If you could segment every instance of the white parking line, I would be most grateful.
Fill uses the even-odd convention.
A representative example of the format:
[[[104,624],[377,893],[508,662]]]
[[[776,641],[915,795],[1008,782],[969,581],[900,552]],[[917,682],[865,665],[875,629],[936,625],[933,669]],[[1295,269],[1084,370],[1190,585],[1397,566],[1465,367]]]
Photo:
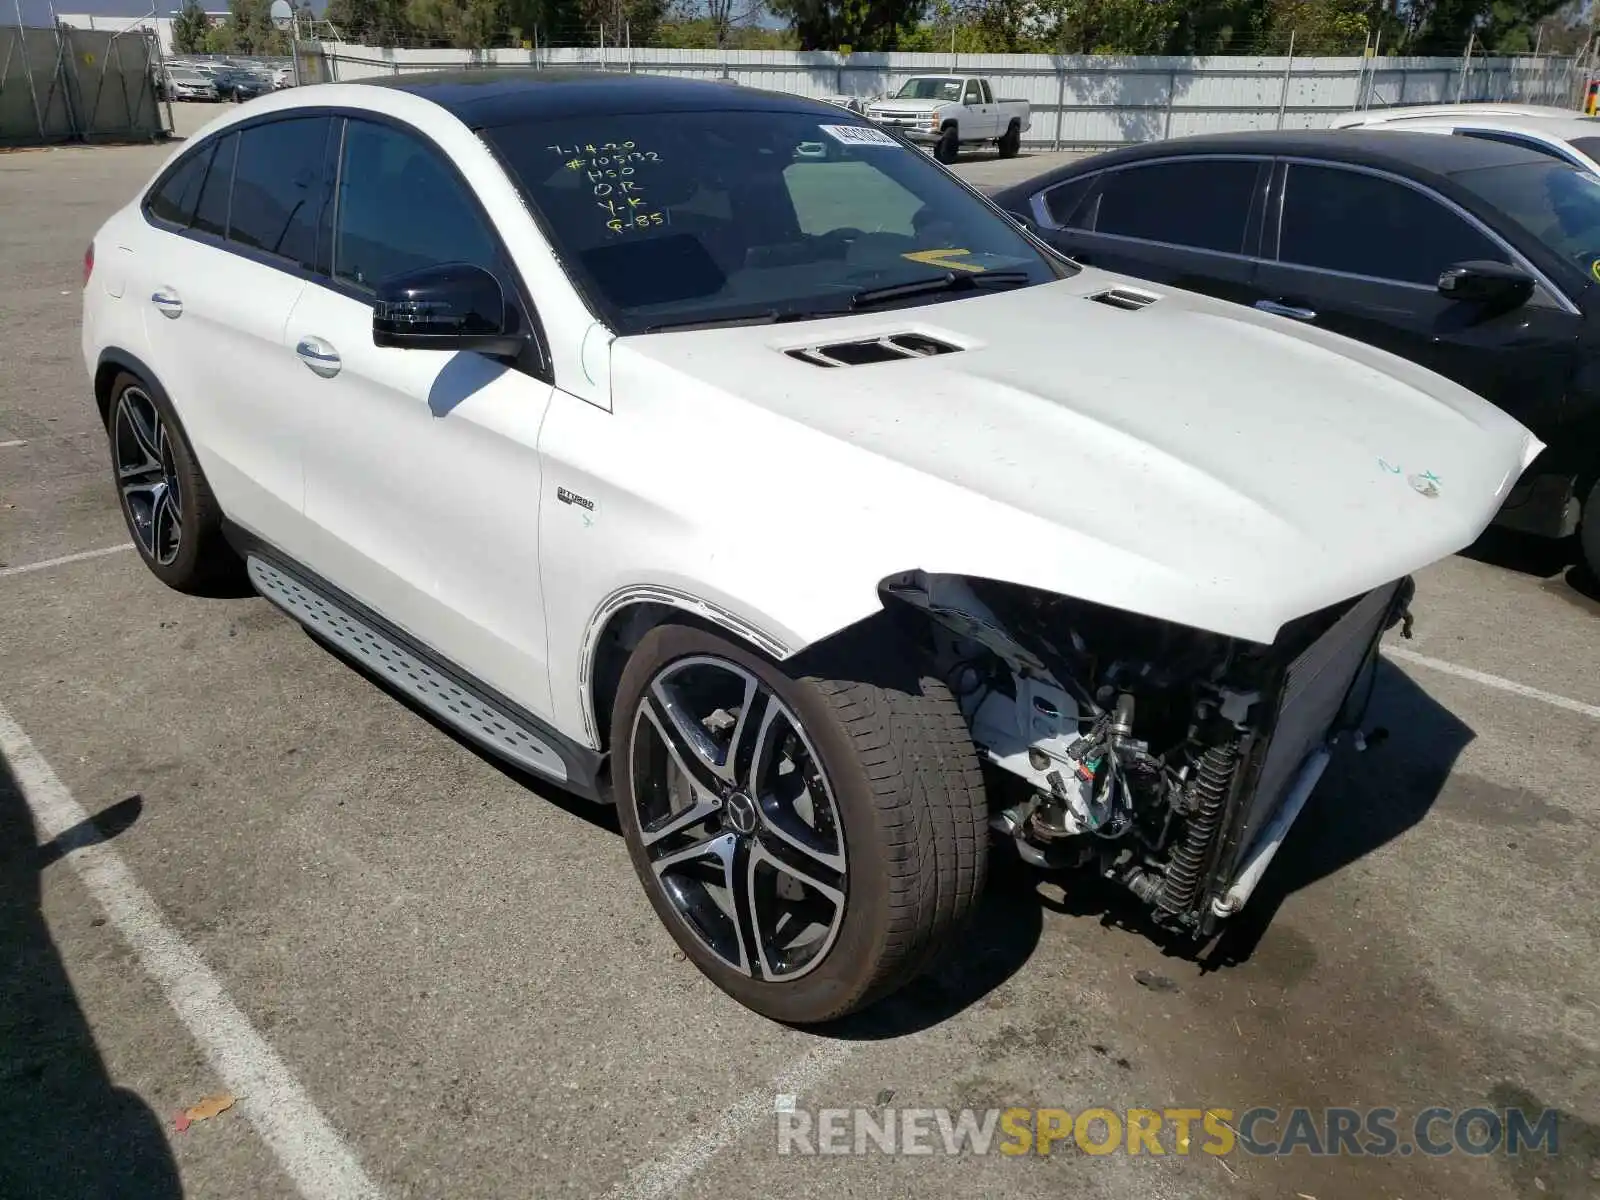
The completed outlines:
[[[805,1093],[853,1052],[856,1043],[833,1041],[818,1045],[774,1079],[770,1088],[752,1090],[726,1110],[712,1128],[678,1143],[662,1155],[629,1171],[627,1177],[607,1194],[604,1200],[658,1200],[675,1192],[719,1152],[732,1143],[763,1116],[772,1117],[779,1096],[794,1097]]]
[[[1480,671],[1420,654],[1401,647],[1384,646],[1383,653],[1387,657],[1473,682],[1491,688],[1538,701],[1596,719],[1600,719],[1600,706],[1596,706]]]
[[[13,440],[0,441],[0,449],[14,448],[22,446],[27,444],[25,439],[11,439]]]
[[[110,555],[133,549],[132,542],[118,545],[80,552],[29,564],[0,568],[0,578],[34,572]]]
[[[239,1106],[303,1196],[311,1200],[358,1200],[382,1195],[338,1133],[328,1123],[269,1044],[254,1029],[201,959],[176,933],[112,847],[95,833],[86,813],[11,716],[0,707],[0,748],[44,837],[54,839],[75,829],[67,859],[205,1053],[218,1078],[239,1098]]]

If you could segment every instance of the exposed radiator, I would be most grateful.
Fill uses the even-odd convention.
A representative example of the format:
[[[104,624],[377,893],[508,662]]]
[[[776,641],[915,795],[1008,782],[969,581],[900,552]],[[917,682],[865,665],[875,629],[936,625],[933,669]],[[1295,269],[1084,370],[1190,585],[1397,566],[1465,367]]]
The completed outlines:
[[[1276,724],[1269,741],[1254,792],[1247,805],[1239,836],[1239,847],[1248,847],[1258,831],[1270,820],[1302,762],[1322,742],[1341,707],[1400,585],[1396,582],[1367,594],[1318,640],[1300,654],[1288,668],[1280,698]]]

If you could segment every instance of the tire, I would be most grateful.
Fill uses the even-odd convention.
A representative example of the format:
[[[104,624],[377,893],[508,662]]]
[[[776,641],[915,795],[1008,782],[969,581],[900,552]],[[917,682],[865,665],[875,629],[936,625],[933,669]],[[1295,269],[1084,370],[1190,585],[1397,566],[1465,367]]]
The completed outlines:
[[[959,159],[960,146],[957,128],[951,125],[945,129],[934,148],[934,156],[940,163],[953,164]]]
[[[808,1024],[837,1019],[882,999],[927,969],[965,926],[981,895],[987,868],[987,806],[978,759],[961,712],[943,682],[922,676],[914,654],[883,621],[869,623],[796,675],[721,635],[683,624],[658,626],[641,639],[621,678],[611,726],[618,815],[632,861],[654,908],[684,953],[719,987],[748,1008],[783,1023]],[[706,907],[708,879],[733,880],[742,892],[736,923]],[[692,765],[699,787],[684,789],[685,773],[670,764],[664,735],[687,728],[709,751],[698,756],[679,735],[679,760]],[[808,908],[798,947],[769,936],[798,900]],[[730,715],[714,733],[698,717],[718,709]],[[785,870],[798,864],[806,882]]]
[[[1582,561],[1593,581],[1600,581],[1600,481],[1596,481],[1590,488],[1582,503],[1579,521],[1578,536]]]
[[[112,381],[108,405],[107,432],[113,475],[122,513],[135,546],[148,568],[167,586],[182,592],[202,592],[238,569],[238,560],[221,535],[222,514],[169,400],[160,388],[124,371]]]
[[[1020,140],[1021,134],[1020,127],[1017,122],[1012,122],[1008,127],[1007,132],[998,139],[998,152],[1000,158],[1014,158],[1020,150]]]

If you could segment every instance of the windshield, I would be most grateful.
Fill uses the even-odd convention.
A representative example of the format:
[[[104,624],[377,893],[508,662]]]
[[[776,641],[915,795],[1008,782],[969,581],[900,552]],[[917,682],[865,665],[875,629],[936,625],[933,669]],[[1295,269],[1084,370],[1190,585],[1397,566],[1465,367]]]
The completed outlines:
[[[1471,170],[1456,174],[1456,181],[1484,199],[1550,249],[1600,280],[1600,177],[1564,164],[1529,163]]]
[[[958,78],[938,77],[917,77],[907,81],[895,95],[894,99],[908,99],[958,101],[962,93],[962,80]]]
[[[598,115],[486,129],[481,134],[511,168],[576,283],[619,335],[660,326],[748,319],[791,319],[849,311],[875,289],[932,280],[971,281],[936,294],[919,293],[900,302],[921,303],[974,295],[982,288],[1046,283],[1073,269],[1035,248],[1012,223],[972,195],[927,156],[848,114],[754,111]]]

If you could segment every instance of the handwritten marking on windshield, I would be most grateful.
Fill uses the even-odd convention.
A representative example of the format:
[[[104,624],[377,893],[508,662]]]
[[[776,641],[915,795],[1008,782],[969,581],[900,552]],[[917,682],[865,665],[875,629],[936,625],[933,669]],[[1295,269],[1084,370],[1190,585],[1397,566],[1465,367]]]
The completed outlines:
[[[983,273],[986,269],[983,265],[953,261],[955,257],[969,255],[970,251],[964,248],[943,248],[908,252],[900,256],[905,259],[930,265],[975,273]]]

